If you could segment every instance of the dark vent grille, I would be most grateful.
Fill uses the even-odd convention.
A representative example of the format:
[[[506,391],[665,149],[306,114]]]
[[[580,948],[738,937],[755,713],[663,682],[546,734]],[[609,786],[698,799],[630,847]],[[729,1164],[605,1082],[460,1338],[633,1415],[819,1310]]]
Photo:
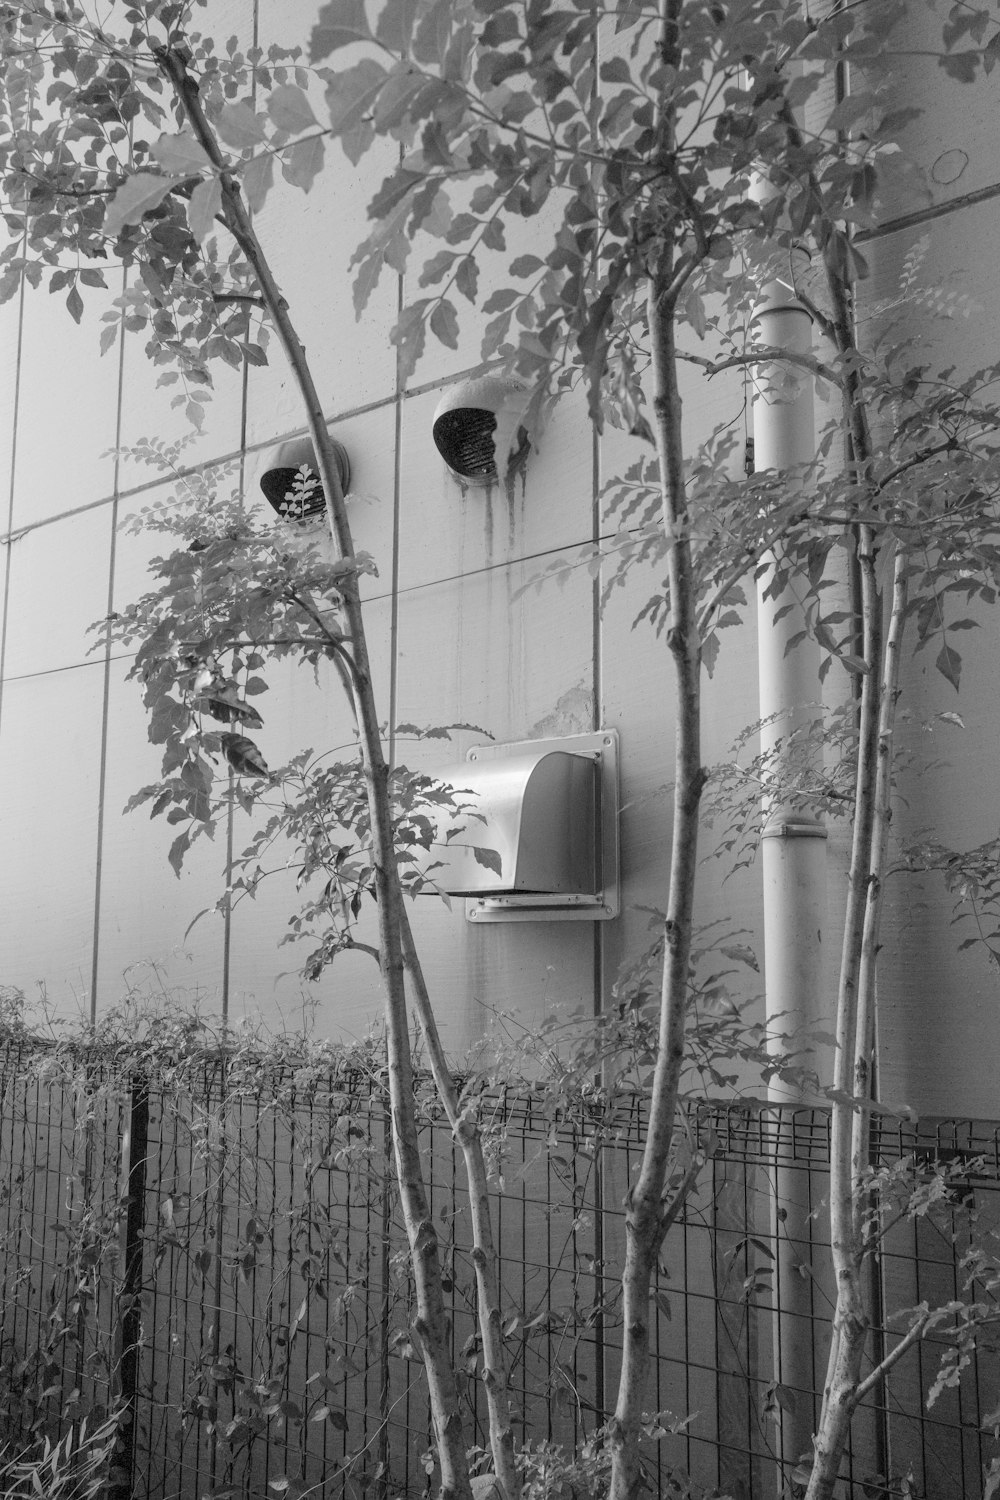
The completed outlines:
[[[326,511],[322,485],[317,475],[311,475],[303,485],[299,468],[281,467],[267,470],[261,477],[260,484],[266,498],[276,512],[287,519],[300,520],[310,519]]]
[[[495,413],[481,408],[461,407],[444,413],[434,422],[433,435],[436,446],[449,467],[459,475],[470,478],[494,477],[497,473],[494,438],[497,422]]]

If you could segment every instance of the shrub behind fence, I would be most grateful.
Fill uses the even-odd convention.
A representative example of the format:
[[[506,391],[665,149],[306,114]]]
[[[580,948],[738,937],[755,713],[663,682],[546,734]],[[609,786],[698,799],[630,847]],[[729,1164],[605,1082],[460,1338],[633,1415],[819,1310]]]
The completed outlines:
[[[390,1125],[381,1077],[322,1058],[297,1066],[218,1059],[140,1072],[104,1055],[10,1047],[0,1058],[0,1276],[2,1280],[3,1437],[15,1443],[116,1403],[130,1408],[121,1454],[139,1500],[171,1500],[417,1496],[435,1482],[424,1377],[409,1340],[410,1277],[392,1181]],[[823,1250],[829,1143],[825,1111],[755,1106],[703,1106],[691,1115],[692,1134],[712,1151],[698,1191],[668,1238],[658,1283],[650,1412],[660,1414],[647,1454],[652,1491],[666,1493],[674,1469],[740,1500],[775,1495],[775,1416],[801,1402],[810,1417],[824,1370],[832,1300]],[[645,1105],[636,1097],[607,1111],[581,1103],[568,1118],[540,1096],[506,1090],[483,1094],[507,1337],[520,1436],[544,1455],[548,1443],[571,1450],[602,1425],[617,1382],[624,1194],[641,1147]],[[982,1353],[928,1413],[923,1405],[937,1351],[918,1345],[859,1413],[845,1479],[848,1494],[957,1500],[980,1494],[983,1465],[997,1447],[983,1424],[1000,1388],[996,1357]],[[487,1446],[462,1162],[427,1090],[422,1123],[434,1215],[442,1239],[455,1354],[471,1440]],[[961,1296],[964,1219],[946,1206],[943,1216],[901,1221],[886,1239],[873,1276],[876,1356],[894,1340],[892,1310]],[[875,1159],[961,1153],[977,1164],[963,1189],[986,1221],[1000,1219],[1000,1134],[997,1127],[947,1121],[930,1131],[883,1124],[872,1146]],[[798,1217],[775,1212],[776,1186],[804,1208]]]

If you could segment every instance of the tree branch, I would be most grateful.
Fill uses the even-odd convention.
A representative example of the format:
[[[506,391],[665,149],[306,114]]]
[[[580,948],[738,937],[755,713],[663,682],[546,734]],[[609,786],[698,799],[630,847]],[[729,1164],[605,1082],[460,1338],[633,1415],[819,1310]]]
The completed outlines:
[[[441,1491],[446,1500],[468,1500],[471,1494],[461,1408],[451,1357],[441,1275],[440,1245],[425,1187],[414,1105],[414,1084],[401,945],[402,897],[395,850],[389,782],[373,688],[357,577],[348,573],[338,585],[353,655],[351,694],[357,719],[371,829],[372,859],[378,914],[380,963],[383,983],[394,1156],[416,1294],[414,1335],[423,1356],[441,1476]],[[332,441],[306,354],[240,192],[202,107],[197,80],[188,71],[186,53],[176,47],[155,47],[155,57],[197,139],[218,172],[227,227],[246,256],[286,356],[306,413],[334,545],[341,560],[353,559],[353,539]]]
[[[905,1353],[924,1336],[931,1314],[927,1312],[914,1324],[896,1347],[887,1354],[879,1364],[858,1386],[855,1394],[854,1405],[858,1406],[882,1380]]]
[[[816,358],[785,349],[769,346],[762,346],[740,354],[729,356],[720,360],[714,360],[682,350],[677,350],[677,358],[696,365],[705,370],[710,377],[731,368],[743,367],[768,362],[798,365],[842,390],[844,382],[842,378],[826,364]]]

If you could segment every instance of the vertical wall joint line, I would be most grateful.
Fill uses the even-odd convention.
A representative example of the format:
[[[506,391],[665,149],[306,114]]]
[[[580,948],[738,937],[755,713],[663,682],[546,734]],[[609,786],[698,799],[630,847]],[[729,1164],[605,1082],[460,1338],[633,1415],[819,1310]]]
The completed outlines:
[[[134,1493],[142,1325],[141,1298],[143,1275],[143,1250],[149,1121],[149,1093],[147,1079],[138,1073],[132,1079],[129,1097],[128,1129],[122,1144],[122,1177],[126,1200],[123,1264],[124,1268],[119,1299],[118,1393],[125,1418],[120,1430],[116,1465],[124,1471],[121,1489],[124,1496]]]
[[[103,655],[103,686],[96,839],[92,955],[89,1015],[91,1027],[95,1027],[97,1018],[103,866],[111,670],[111,644],[108,640]],[[123,309],[119,322],[119,333],[113,498],[111,507],[106,615],[110,617],[114,609],[116,557],[120,485],[125,346],[125,313]],[[128,272],[122,268],[122,295],[127,291]]]

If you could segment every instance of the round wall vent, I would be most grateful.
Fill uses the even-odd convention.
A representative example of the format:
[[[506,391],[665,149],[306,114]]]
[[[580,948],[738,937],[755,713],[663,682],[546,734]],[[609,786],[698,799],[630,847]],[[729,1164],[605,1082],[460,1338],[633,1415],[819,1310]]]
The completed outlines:
[[[526,459],[530,440],[521,422],[528,392],[522,382],[512,378],[486,376],[463,382],[445,393],[436,409],[432,429],[433,441],[448,467],[458,477],[468,484],[487,485],[498,479],[502,462],[503,478]]]
[[[270,454],[260,478],[260,486],[270,505],[281,518],[290,521],[311,521],[325,512],[325,500],[322,485],[318,475],[315,451],[311,440],[307,435],[282,442]],[[344,446],[334,439],[333,447],[342,489],[346,494],[350,485],[351,471],[349,457]],[[306,467],[312,472],[304,477],[302,471]]]

